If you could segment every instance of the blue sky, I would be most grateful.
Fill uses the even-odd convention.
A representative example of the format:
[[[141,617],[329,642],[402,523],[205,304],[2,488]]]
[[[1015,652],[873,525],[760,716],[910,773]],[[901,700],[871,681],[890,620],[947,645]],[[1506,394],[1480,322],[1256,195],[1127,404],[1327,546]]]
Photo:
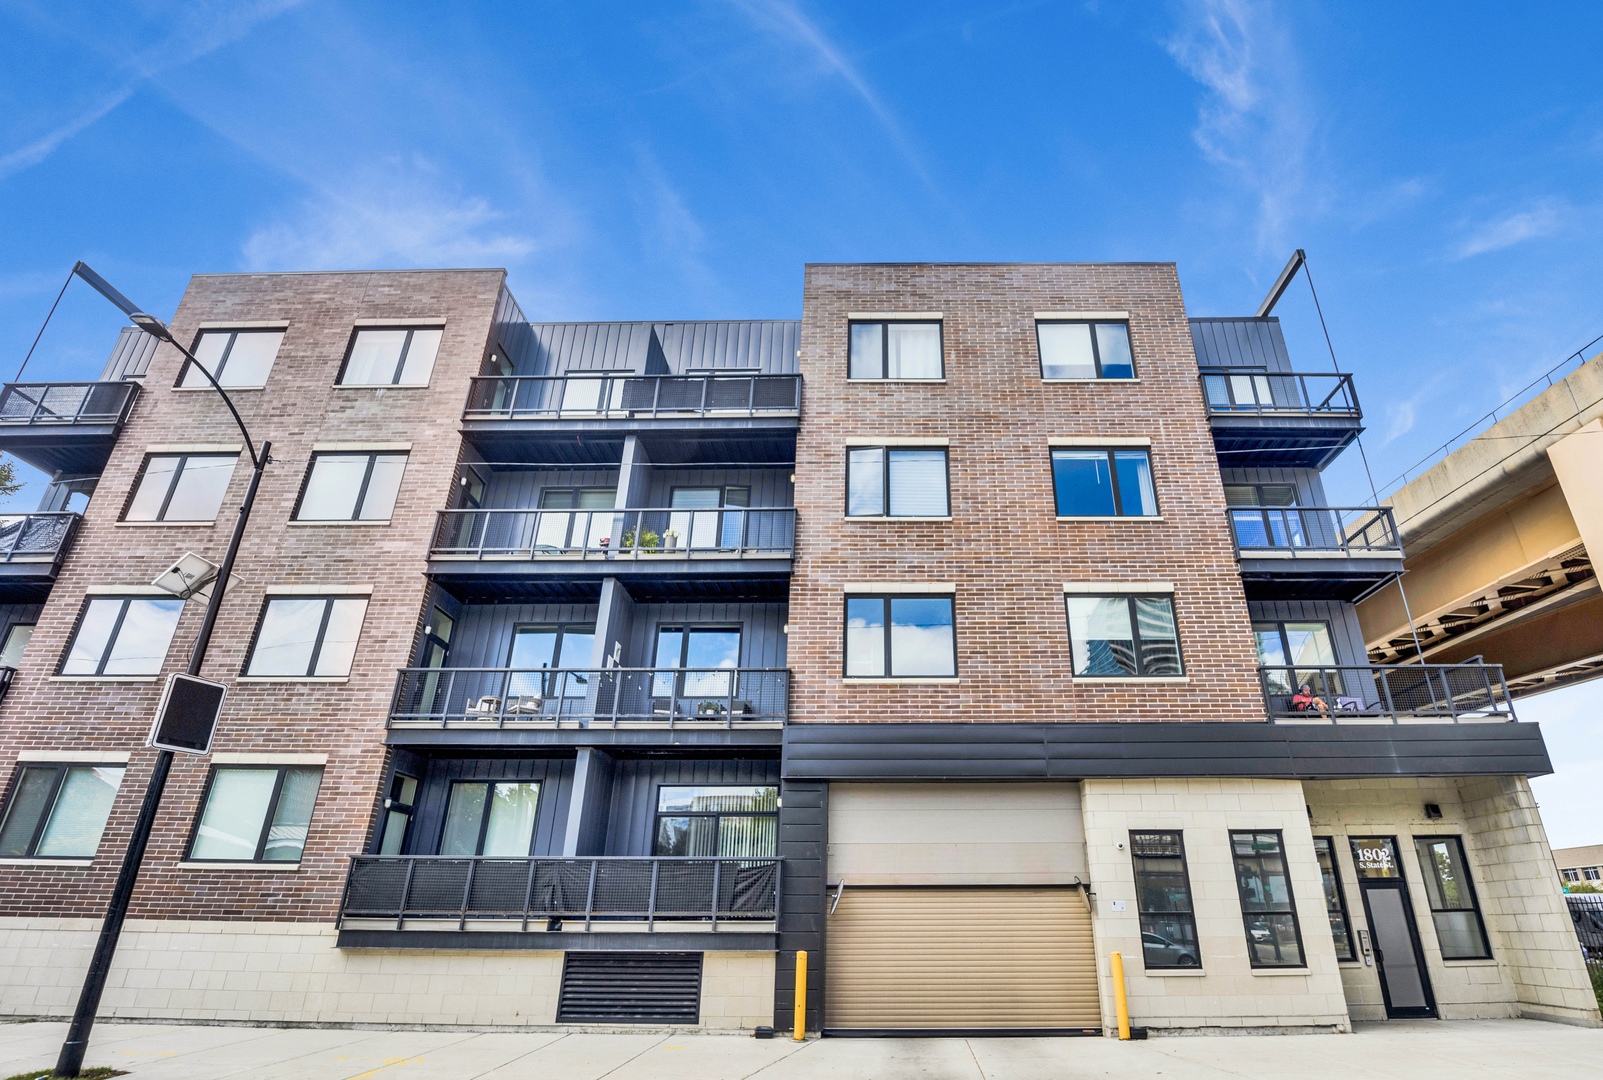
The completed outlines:
[[[370,3],[264,0],[69,4],[0,0],[0,363],[11,378],[74,259],[83,258],[144,306],[169,315],[194,271],[501,265],[531,318],[797,317],[804,261],[897,260],[1175,260],[1193,314],[1250,314],[1294,246],[1307,249],[1340,366],[1356,374],[1369,425],[1364,446],[1381,485],[1531,378],[1603,332],[1596,290],[1603,257],[1603,91],[1592,74],[1603,15],[1599,5],[1154,3],[873,4],[796,0],[711,0],[683,3]],[[1547,720],[1553,746],[1579,731],[1559,777],[1540,785],[1555,843],[1603,842],[1586,797],[1603,779],[1600,691],[1587,687],[1533,699],[1521,712]],[[73,286],[29,367],[30,378],[97,374],[120,319],[81,284]],[[1279,307],[1300,368],[1325,371],[1331,363],[1301,282]],[[1369,495],[1360,457],[1349,451],[1328,477],[1333,500],[1355,504]]]

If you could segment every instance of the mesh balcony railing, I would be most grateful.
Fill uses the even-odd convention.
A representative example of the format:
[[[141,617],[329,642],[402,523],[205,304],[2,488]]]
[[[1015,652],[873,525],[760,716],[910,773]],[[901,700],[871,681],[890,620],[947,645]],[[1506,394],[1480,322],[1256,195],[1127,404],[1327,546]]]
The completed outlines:
[[[800,413],[801,376],[797,375],[738,374],[722,375],[638,375],[627,373],[574,373],[554,376],[475,376],[464,413],[464,419],[545,420],[585,419],[784,416]]]
[[[1401,557],[1402,553],[1391,508],[1377,508],[1234,506],[1227,510],[1237,554],[1250,556],[1263,554],[1327,556],[1332,554],[1349,556],[1382,555]]]
[[[130,381],[80,383],[11,383],[0,387],[0,429],[27,426],[119,424],[126,420],[140,384]]]
[[[0,563],[25,563],[34,562],[53,563],[61,558],[74,535],[82,517],[77,512],[61,511],[0,516]]]
[[[782,723],[787,719],[790,672],[785,669],[697,669],[616,667],[607,669],[409,668],[400,671],[390,716],[390,727],[563,727],[586,728],[649,725],[670,727],[688,722],[732,728],[745,725]]]
[[[1270,372],[1260,368],[1202,368],[1200,377],[1207,409],[1211,415],[1296,415],[1356,419],[1361,415],[1351,375],[1332,373],[1292,373]]]
[[[1467,720],[1512,721],[1516,719],[1501,665],[1474,662],[1448,665],[1418,664],[1353,666],[1313,665],[1259,667],[1261,684],[1270,720],[1329,721],[1378,719],[1391,721],[1416,720],[1459,722]]]
[[[393,919],[400,930],[409,922],[453,922],[463,930],[469,921],[518,921],[524,931],[532,921],[583,920],[586,931],[597,924],[644,921],[651,930],[659,923],[706,922],[715,930],[719,924],[775,920],[781,866],[777,858],[618,857],[580,858],[405,856],[352,856],[341,908],[341,919]]]
[[[484,509],[440,511],[431,553],[435,557],[475,559],[532,559],[543,557],[586,560],[781,557],[793,554],[796,512],[793,508],[651,509],[621,510],[564,510]]]

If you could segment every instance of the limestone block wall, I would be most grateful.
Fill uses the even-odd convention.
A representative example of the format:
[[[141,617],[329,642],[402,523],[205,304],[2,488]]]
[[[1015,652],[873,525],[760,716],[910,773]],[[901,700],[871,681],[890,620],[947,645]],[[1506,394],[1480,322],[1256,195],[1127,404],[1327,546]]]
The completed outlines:
[[[1234,779],[1158,780],[1087,780],[1081,784],[1087,851],[1095,898],[1094,932],[1106,1030],[1114,1029],[1110,953],[1122,953],[1132,1024],[1153,1029],[1299,1029],[1350,1030],[1347,1005],[1324,912],[1323,895],[1301,784],[1295,781]],[[1144,969],[1129,834],[1130,830],[1182,830],[1201,954],[1201,968],[1148,972]],[[1250,964],[1228,833],[1234,829],[1281,829],[1308,967],[1300,969],[1254,969]]]
[[[503,952],[342,950],[335,947],[336,929],[327,923],[128,920],[102,1002],[100,1015],[131,1019],[173,1019],[274,1024],[285,1023],[536,1027],[554,1025],[564,956],[558,951]],[[96,920],[57,918],[0,918],[0,1017],[66,1017],[75,1005],[98,927]],[[700,1027],[711,1030],[749,1029],[773,1021],[774,954],[710,951],[704,958]]]

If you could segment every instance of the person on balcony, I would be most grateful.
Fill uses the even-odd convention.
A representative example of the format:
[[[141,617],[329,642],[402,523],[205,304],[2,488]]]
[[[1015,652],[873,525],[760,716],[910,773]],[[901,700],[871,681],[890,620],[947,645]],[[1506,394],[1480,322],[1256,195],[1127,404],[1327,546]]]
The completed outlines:
[[[1303,683],[1292,699],[1293,708],[1300,713],[1317,711],[1322,717],[1328,717],[1330,711],[1329,706],[1324,699],[1314,694],[1310,684]]]

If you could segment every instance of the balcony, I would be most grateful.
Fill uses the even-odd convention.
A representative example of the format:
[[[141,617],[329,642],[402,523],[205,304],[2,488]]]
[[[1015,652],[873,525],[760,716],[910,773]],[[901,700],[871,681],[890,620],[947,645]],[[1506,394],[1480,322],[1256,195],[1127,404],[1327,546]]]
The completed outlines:
[[[82,519],[77,512],[60,511],[0,516],[0,602],[39,602],[46,598]]]
[[[74,383],[9,383],[0,388],[0,449],[43,471],[94,474],[103,469],[117,438],[130,413],[140,388],[136,381]]]
[[[1248,599],[1334,599],[1356,601],[1403,570],[1403,552],[1390,507],[1330,507],[1232,506],[1226,511]]]
[[[606,933],[634,950],[663,947],[652,938],[670,935],[683,942],[688,931],[701,939],[692,948],[720,948],[713,935],[737,939],[721,947],[761,946],[751,938],[766,933],[769,948],[777,909],[781,861],[775,858],[617,857],[590,858],[397,856],[352,856],[340,912],[340,945],[406,945],[400,934],[417,934],[415,947],[563,949],[561,935]],[[364,940],[360,932],[391,931]],[[573,947],[583,947],[582,939],[570,937]]]
[[[1261,686],[1270,722],[1308,723],[1513,722],[1516,718],[1501,666],[1475,662],[1449,665],[1275,666],[1259,667]],[[1294,699],[1305,685],[1317,701],[1300,708]]]
[[[1217,451],[1230,467],[1301,467],[1322,469],[1361,433],[1361,412],[1350,375],[1335,373],[1302,373],[1270,371],[1264,368],[1204,367],[1199,376]]]

